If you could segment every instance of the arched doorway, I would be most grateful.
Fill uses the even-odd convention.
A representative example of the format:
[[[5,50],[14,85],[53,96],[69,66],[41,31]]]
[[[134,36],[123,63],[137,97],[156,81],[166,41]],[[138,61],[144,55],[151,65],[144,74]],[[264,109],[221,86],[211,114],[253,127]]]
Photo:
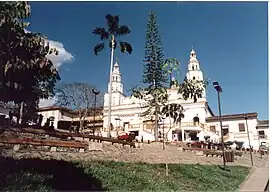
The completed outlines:
[[[189,134],[189,136],[192,141],[196,141],[200,139],[197,137],[197,131],[190,131]]]

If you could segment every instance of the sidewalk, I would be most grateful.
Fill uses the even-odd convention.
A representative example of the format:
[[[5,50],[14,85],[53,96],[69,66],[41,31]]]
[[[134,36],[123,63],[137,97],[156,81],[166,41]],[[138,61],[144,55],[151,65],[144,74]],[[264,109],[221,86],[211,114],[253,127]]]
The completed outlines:
[[[268,160],[266,164],[264,167],[253,167],[250,174],[247,178],[242,184],[240,187],[240,191],[244,192],[245,191],[259,191],[263,192],[266,186],[267,182],[269,178],[269,171]]]

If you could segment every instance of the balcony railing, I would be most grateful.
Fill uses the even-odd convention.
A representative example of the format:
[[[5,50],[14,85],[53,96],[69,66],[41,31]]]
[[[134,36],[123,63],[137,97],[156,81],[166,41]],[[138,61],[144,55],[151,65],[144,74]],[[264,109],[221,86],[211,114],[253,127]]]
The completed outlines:
[[[268,139],[267,135],[258,135],[259,139],[263,139],[267,140]]]
[[[193,123],[195,122],[185,122],[181,123],[181,126],[184,127],[198,127],[205,128],[204,124],[197,122]]]
[[[181,127],[199,127],[204,129],[205,128],[207,127],[205,125],[201,123],[187,122],[183,122],[182,124],[181,122]],[[140,124],[130,124],[128,128],[131,129],[136,128],[140,128]],[[151,130],[151,126],[153,129],[155,125],[154,121],[152,124],[144,124],[146,128],[147,126],[149,130],[150,128]],[[177,124],[171,123],[171,126],[173,128],[179,128],[179,125]],[[164,124],[165,127],[169,127],[170,125],[169,123],[165,123],[167,124]],[[163,126],[163,125],[159,125],[162,126]]]

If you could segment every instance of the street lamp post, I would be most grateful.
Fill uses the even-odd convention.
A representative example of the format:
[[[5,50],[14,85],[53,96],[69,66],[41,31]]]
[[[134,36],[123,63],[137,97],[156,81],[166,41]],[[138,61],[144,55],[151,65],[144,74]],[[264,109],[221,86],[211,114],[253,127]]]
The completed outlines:
[[[223,131],[222,123],[221,112],[220,96],[220,94],[222,91],[222,89],[218,82],[213,82],[213,85],[216,91],[217,91],[218,97],[218,101],[219,117],[220,124],[221,134],[221,139],[222,149],[223,157],[223,161],[224,171],[226,167],[225,154],[224,144]]]
[[[248,138],[249,144],[249,149],[251,161],[252,167],[254,165],[253,160],[253,158],[251,148],[250,139],[248,125],[247,121],[248,117],[246,116],[244,116],[244,117],[246,124]]]
[[[97,95],[101,92],[100,91],[94,88],[93,87],[92,92],[94,95],[94,109],[93,124],[93,133],[95,128],[95,123],[96,109],[96,99]]]

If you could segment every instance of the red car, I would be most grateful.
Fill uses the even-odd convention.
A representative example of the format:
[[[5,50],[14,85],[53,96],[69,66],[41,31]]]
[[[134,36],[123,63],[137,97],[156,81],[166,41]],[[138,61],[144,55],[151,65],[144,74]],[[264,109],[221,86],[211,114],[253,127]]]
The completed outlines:
[[[123,135],[118,136],[119,141],[120,140],[133,141],[135,138],[135,134],[133,133],[127,134],[129,133],[126,133]]]
[[[118,139],[121,140],[128,140],[129,136],[128,132],[127,134],[126,132],[125,135],[118,136]]]

